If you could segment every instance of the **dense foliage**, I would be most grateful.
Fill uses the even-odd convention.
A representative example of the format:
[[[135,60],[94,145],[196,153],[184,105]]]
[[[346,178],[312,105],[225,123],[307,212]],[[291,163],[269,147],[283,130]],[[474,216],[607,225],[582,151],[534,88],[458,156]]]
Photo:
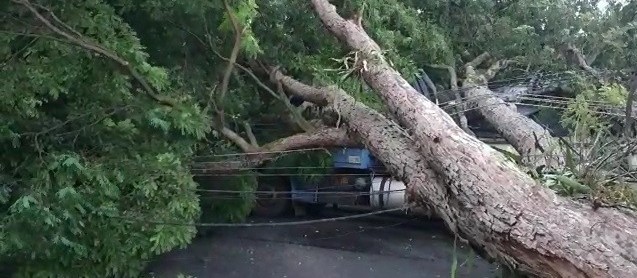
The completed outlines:
[[[291,112],[284,99],[259,85],[267,78],[236,68],[228,72],[228,63],[239,32],[238,63],[243,64],[255,59],[278,65],[300,79],[321,84],[337,84],[364,103],[382,111],[380,100],[347,71],[356,55],[345,50],[322,26],[307,1],[295,0],[170,1],[146,0],[36,1],[17,0],[0,2],[0,64],[3,81],[0,85],[0,262],[11,262],[22,276],[54,277],[135,277],[150,257],[188,243],[197,234],[194,227],[161,225],[124,220],[120,217],[158,221],[239,221],[250,209],[251,197],[235,200],[220,200],[199,195],[189,167],[193,158],[225,159],[217,155],[241,152],[242,148],[221,133],[223,126],[246,138],[248,124],[260,145],[298,132],[302,129],[287,117]],[[500,74],[499,78],[509,78],[541,71],[558,72],[578,68],[577,63],[562,50],[569,44],[583,51],[590,66],[609,72],[626,71],[637,62],[635,22],[636,1],[625,3],[609,1],[603,10],[597,1],[478,0],[474,1],[332,0],[346,16],[363,9],[364,26],[386,51],[388,58],[410,80],[419,69],[425,69],[441,89],[449,88],[448,72],[433,69],[429,64],[445,64],[457,68],[486,50],[499,59],[512,59],[516,62]],[[212,183],[230,188],[250,190],[256,185],[253,175],[215,180],[209,177],[194,177],[205,189]],[[273,166],[326,165],[329,158],[320,153],[299,155],[275,161]],[[565,82],[585,80],[568,78]]]

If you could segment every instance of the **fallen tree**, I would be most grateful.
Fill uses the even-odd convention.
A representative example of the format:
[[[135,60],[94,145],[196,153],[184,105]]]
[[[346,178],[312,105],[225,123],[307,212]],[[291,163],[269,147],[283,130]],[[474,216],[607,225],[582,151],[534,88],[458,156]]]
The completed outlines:
[[[381,54],[381,49],[364,31],[358,20],[345,20],[338,15],[334,6],[323,0],[312,0],[313,7],[327,29],[354,50],[358,51],[366,64],[361,71],[363,79],[378,93],[390,110],[413,137],[413,145],[408,145],[410,152],[418,153],[409,164],[422,165],[424,161],[434,171],[429,174],[423,169],[414,170],[414,175],[420,174],[429,177],[435,174],[439,183],[432,182],[429,178],[416,182],[396,171],[396,167],[391,167],[394,156],[400,156],[406,150],[400,149],[399,153],[388,152],[374,154],[392,169],[395,175],[406,180],[412,191],[418,191],[420,197],[434,207],[439,215],[444,218],[451,230],[458,232],[476,247],[485,251],[491,257],[510,264],[516,269],[529,274],[545,277],[634,277],[637,273],[637,250],[633,238],[637,235],[636,214],[610,209],[593,210],[590,205],[559,197],[555,193],[539,184],[493,149],[462,131],[444,111],[418,93],[389,65]],[[374,152],[380,148],[369,146]]]
[[[489,256],[525,273],[545,277],[628,277],[636,271],[635,260],[637,253],[630,241],[635,234],[635,214],[609,209],[593,209],[590,204],[558,197],[554,192],[541,186],[494,150],[462,131],[446,113],[414,91],[400,75],[382,59],[379,48],[355,22],[342,19],[324,1],[314,1],[315,8],[328,28],[362,54],[367,64],[361,74],[368,84],[378,92],[405,129],[380,114],[356,101],[335,87],[315,88],[299,82],[275,69],[272,73],[274,83],[281,83],[288,93],[296,94],[341,116],[347,130],[375,154],[397,178],[402,179],[408,186],[411,200],[427,207],[432,207],[451,229]],[[268,156],[249,162],[255,165],[267,160]],[[304,142],[320,141],[320,137],[308,137],[314,139]]]
[[[475,69],[488,57],[488,53],[484,53],[465,65],[466,77],[463,83],[464,92],[470,107],[478,110],[481,115],[515,148],[522,158],[521,162],[525,165],[536,167],[544,166],[554,169],[564,166],[564,160],[559,149],[558,141],[553,138],[548,130],[529,118],[517,112],[515,106],[508,105],[486,86],[487,81],[491,80],[508,61],[497,61],[481,74]]]
[[[116,209],[105,207],[107,214],[137,212],[147,220],[197,221],[197,195],[186,166],[178,164],[194,155],[230,155],[244,158],[227,164],[200,163],[210,170],[245,170],[277,157],[281,151],[364,144],[399,178],[408,183],[411,201],[435,208],[451,229],[488,254],[528,273],[549,276],[634,275],[634,245],[628,239],[634,236],[633,216],[604,208],[594,210],[583,204],[556,197],[552,192],[540,187],[491,149],[463,133],[446,115],[422,99],[410,105],[414,93],[389,65],[369,58],[383,58],[368,53],[362,56],[379,76],[375,89],[394,101],[391,106],[397,116],[382,115],[334,87],[314,88],[272,69],[275,83],[284,86],[288,93],[317,97],[306,99],[342,118],[341,124],[320,125],[302,118],[281,93],[250,82],[250,73],[235,68],[237,59],[261,55],[292,70],[297,80],[309,80],[313,74],[332,66],[329,59],[344,53],[333,44],[304,1],[263,1],[258,8],[249,1],[218,1],[214,3],[156,3],[152,7],[134,1],[116,5],[107,1],[87,1],[72,6],[23,0],[15,0],[2,21],[6,27],[2,36],[9,46],[2,49],[2,65],[10,77],[4,85],[7,94],[5,131],[7,155],[2,174],[10,177],[8,185],[1,185],[0,203],[7,208],[4,229],[9,240],[3,254],[15,260],[22,271],[46,276],[70,272],[84,276],[101,272],[132,277],[149,255],[165,252],[195,235],[193,227],[185,226],[179,229],[147,229],[147,225],[124,225],[122,221],[89,216],[101,210],[76,210],[114,202]],[[439,38],[430,41],[420,21],[397,1],[368,1],[381,16],[374,19],[375,30],[395,29],[383,43],[394,42],[401,61],[396,67],[406,71],[406,59],[420,64],[445,61],[443,51],[456,43]],[[291,136],[287,126],[270,136],[258,126],[266,116],[285,116],[294,129],[305,131]],[[144,240],[129,242],[138,252],[116,257],[122,246],[101,240],[103,248],[93,249],[95,239],[131,239],[164,238],[164,244]],[[73,241],[75,253],[57,240],[41,241],[52,236]],[[446,13],[463,17],[485,14],[478,10]],[[224,217],[241,217],[235,206],[228,206]],[[21,232],[23,223],[29,223],[36,237]],[[368,40],[360,27],[351,38]],[[154,198],[128,200],[131,194],[148,196],[149,191]],[[55,166],[65,171],[49,171],[56,179],[41,174]],[[399,85],[395,93],[377,84]],[[417,48],[427,55],[412,57],[409,52]],[[322,84],[339,78],[324,73]],[[156,186],[157,171],[167,186]],[[187,208],[180,211],[166,211],[165,206]],[[425,13],[441,13],[432,7],[424,8]],[[210,117],[216,133],[208,134]],[[11,181],[33,181],[19,187]],[[211,53],[228,53],[229,58],[217,57]],[[111,165],[124,175],[105,170]],[[413,1],[412,5],[427,5],[429,1]],[[77,227],[61,233],[57,227]],[[82,267],[87,260],[101,264]],[[96,232],[120,231],[103,236]],[[462,29],[452,25],[444,32]],[[468,53],[483,51],[475,46]],[[602,61],[614,62],[601,54]],[[191,36],[201,37],[199,44]],[[361,72],[369,80],[370,72]]]
[[[634,216],[613,210],[593,210],[589,205],[557,197],[553,192],[534,183],[529,192],[513,188],[508,190],[499,186],[472,187],[468,186],[460,190],[445,182],[441,175],[429,168],[408,134],[395,124],[378,113],[356,101],[335,87],[315,88],[299,82],[277,71],[275,75],[278,81],[285,85],[288,92],[307,98],[325,100],[326,105],[341,114],[348,130],[371,150],[388,168],[396,178],[403,180],[408,186],[411,201],[433,208],[452,230],[467,238],[475,247],[485,251],[493,258],[502,260],[527,273],[547,277],[597,277],[603,270],[592,271],[606,256],[602,253],[614,250],[620,255],[612,260],[630,267],[622,258],[631,257],[630,236],[634,229],[624,231],[626,223],[634,221]],[[596,257],[584,259],[588,262],[578,262],[578,258],[587,247],[571,241],[583,238],[591,244],[603,244],[607,248]],[[518,206],[511,208],[506,198],[516,196]],[[566,254],[559,248],[571,244]],[[625,242],[616,241],[615,235],[621,235]],[[490,205],[486,200],[499,199]],[[604,221],[608,217],[620,221]],[[562,221],[568,221],[570,225],[562,226]],[[600,233],[607,236],[599,238]],[[543,210],[540,206],[548,208]]]

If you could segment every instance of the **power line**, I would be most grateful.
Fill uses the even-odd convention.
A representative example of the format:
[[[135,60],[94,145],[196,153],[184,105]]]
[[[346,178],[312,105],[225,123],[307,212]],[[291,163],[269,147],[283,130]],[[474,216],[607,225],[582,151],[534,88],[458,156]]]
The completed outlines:
[[[117,219],[124,221],[158,225],[181,226],[210,227],[267,227],[288,226],[292,226],[313,224],[331,222],[354,219],[376,215],[404,210],[413,206],[409,205],[406,205],[401,207],[397,208],[374,211],[367,213],[358,214],[346,216],[302,221],[280,222],[246,223],[191,223],[167,221],[155,221],[129,217],[113,216],[108,216],[106,217]]]
[[[237,156],[239,155],[252,155],[271,154],[288,153],[299,152],[308,151],[321,150],[325,150],[325,148],[306,148],[302,149],[289,150],[275,151],[263,151],[253,152],[237,153],[221,154],[213,155],[199,156],[202,157],[210,156],[217,157]]]
[[[503,103],[498,103],[487,105],[473,107],[459,111],[449,112],[448,115],[455,115],[469,111],[502,105],[511,104],[531,106],[544,108],[561,109],[566,109],[566,108],[541,104],[525,103],[519,101],[513,102],[505,102]],[[270,151],[264,152],[242,153],[237,153],[218,155],[211,155],[210,157],[239,156],[243,155],[262,154],[279,154],[295,152],[302,152],[310,150],[327,150],[323,148],[309,148],[307,149],[303,149],[284,151]],[[575,98],[561,97],[557,97],[553,100],[548,96],[546,100],[535,98],[528,98],[523,95],[518,97],[523,100],[527,99],[550,104],[559,104],[568,105],[567,99],[573,99]],[[612,104],[607,102],[597,101],[601,105],[589,105],[589,107],[604,110],[604,108],[616,108]],[[598,114],[623,117],[623,114],[613,113],[601,111],[591,111],[594,113]],[[219,163],[227,163],[224,161],[211,161],[207,162],[196,162],[199,163],[206,163],[210,164]],[[481,96],[487,98],[493,97],[493,95]],[[210,156],[197,156],[197,158],[209,157]],[[564,99],[564,101],[560,101],[559,99]],[[313,174],[317,176],[321,174]],[[528,94],[532,96],[535,94]],[[444,108],[450,107],[448,105]]]
[[[296,194],[319,195],[352,195],[352,193],[358,193],[355,191],[349,192],[345,191],[260,191],[238,190],[227,190],[205,189],[197,189],[196,191],[212,193],[219,193],[242,194],[270,194],[274,193],[279,194]],[[397,189],[395,190],[379,191],[375,193],[371,193],[365,192],[361,193],[361,196],[370,195],[379,195],[387,193],[405,191],[405,189]],[[319,190],[322,188],[317,188]]]
[[[523,82],[523,81],[531,79],[536,75],[532,74],[527,74],[525,75],[519,75],[521,76],[505,79],[495,80],[489,81],[485,83],[468,86],[456,89],[452,89],[438,90],[437,93],[438,96],[443,95],[450,93],[456,92],[461,92],[472,89],[481,87],[486,86],[510,82],[511,81],[521,81],[516,83],[504,85],[505,86],[496,87],[495,89],[507,87],[513,85],[524,85],[528,82]],[[569,81],[574,79],[570,71],[561,71],[563,72],[544,73],[541,80],[539,83],[547,84],[554,83],[562,81]],[[281,124],[273,123],[253,123],[254,126],[278,126]],[[442,105],[446,103],[457,101],[456,99],[438,104]],[[230,114],[225,112],[229,116],[233,116]],[[547,78],[547,77],[555,76],[552,78]],[[537,90],[542,91],[542,88]],[[463,97],[461,100],[467,98]]]
[[[265,177],[274,176],[363,176],[363,174],[343,174],[321,173],[255,173],[252,175]],[[226,176],[230,177],[235,176],[242,176],[245,174],[225,173],[214,174],[204,173],[194,173],[193,176],[203,177],[210,176]]]

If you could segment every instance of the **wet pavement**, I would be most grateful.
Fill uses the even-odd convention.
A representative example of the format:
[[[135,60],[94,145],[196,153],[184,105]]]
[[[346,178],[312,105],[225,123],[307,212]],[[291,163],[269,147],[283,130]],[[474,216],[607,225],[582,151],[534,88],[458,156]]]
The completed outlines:
[[[436,221],[418,220],[401,217],[380,216],[361,219],[294,226],[236,228],[225,228],[217,229],[208,236],[196,239],[186,249],[173,251],[160,257],[148,267],[148,277],[175,278],[179,273],[200,278],[208,277],[317,278],[366,277],[364,278],[398,277],[402,278],[451,277],[454,252],[457,257],[458,270],[455,277],[496,277],[496,269],[467,248],[458,244],[454,251],[454,239],[444,231],[441,223]],[[276,219],[276,222],[297,221],[311,218],[291,217]],[[250,220],[256,222],[273,221],[255,218]]]

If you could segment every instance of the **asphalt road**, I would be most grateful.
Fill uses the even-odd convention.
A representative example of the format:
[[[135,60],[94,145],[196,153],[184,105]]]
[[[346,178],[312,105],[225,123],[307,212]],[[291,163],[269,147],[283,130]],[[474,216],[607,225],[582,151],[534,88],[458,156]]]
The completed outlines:
[[[196,239],[188,248],[167,253],[150,264],[148,269],[149,277],[174,278],[180,273],[199,278],[209,277],[310,278],[336,278],[355,277],[376,278],[397,277],[404,278],[451,277],[451,273],[454,250],[452,237],[446,234],[439,223],[417,220],[384,216],[363,219],[294,226],[238,228],[229,228],[217,229],[209,236]],[[458,265],[457,277],[495,277],[496,269],[459,243],[456,250]],[[297,218],[275,219],[276,222],[301,220]],[[264,219],[250,219],[255,222],[269,221]]]

